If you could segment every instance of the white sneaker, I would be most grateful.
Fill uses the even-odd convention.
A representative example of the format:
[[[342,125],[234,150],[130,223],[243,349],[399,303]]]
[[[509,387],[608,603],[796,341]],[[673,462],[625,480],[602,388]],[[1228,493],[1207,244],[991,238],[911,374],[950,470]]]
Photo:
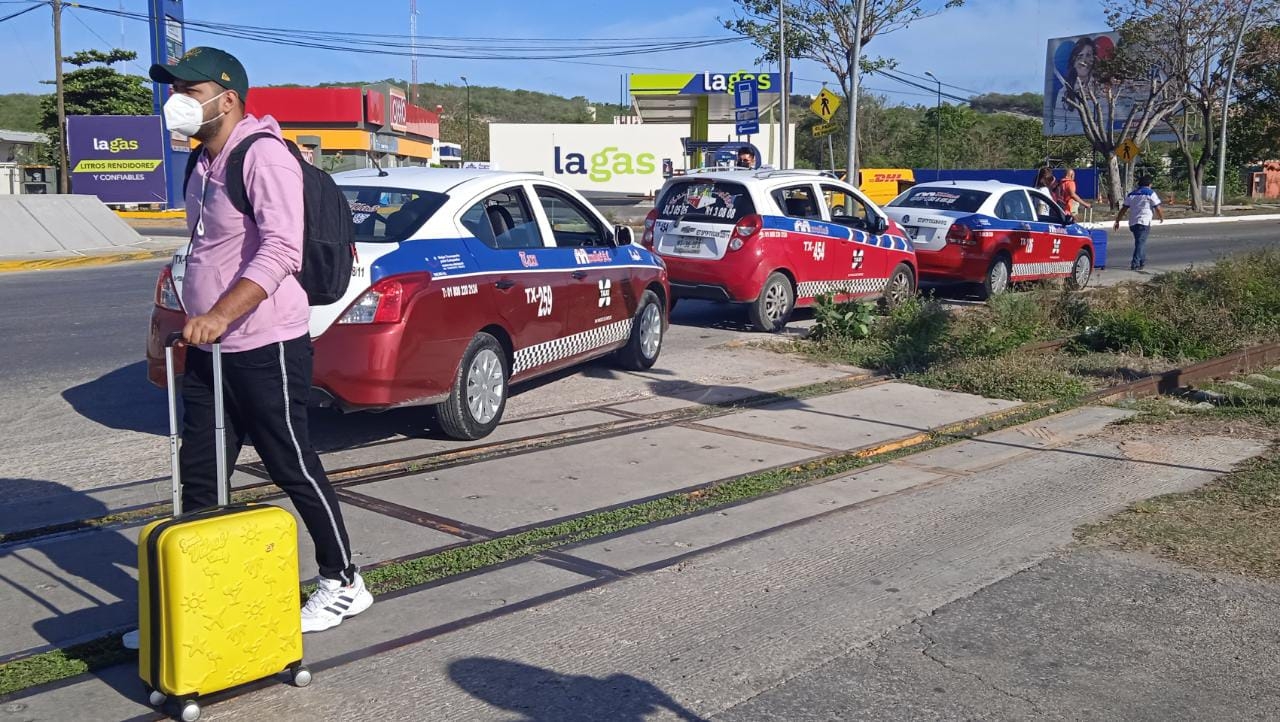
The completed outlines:
[[[140,646],[140,630],[133,630],[122,635],[121,639],[121,643],[124,648],[130,650],[138,650]]]
[[[302,633],[322,631],[339,625],[345,618],[353,616],[368,609],[373,604],[373,597],[367,589],[361,576],[357,572],[353,585],[343,586],[341,581],[320,577],[318,581],[318,586],[301,610]]]

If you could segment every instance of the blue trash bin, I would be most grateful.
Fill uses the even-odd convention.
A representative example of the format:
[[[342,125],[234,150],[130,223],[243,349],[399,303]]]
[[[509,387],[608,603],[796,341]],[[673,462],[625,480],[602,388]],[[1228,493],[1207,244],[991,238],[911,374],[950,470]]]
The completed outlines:
[[[1095,229],[1090,231],[1091,238],[1094,252],[1094,267],[1105,270],[1107,258],[1108,232],[1104,229]]]

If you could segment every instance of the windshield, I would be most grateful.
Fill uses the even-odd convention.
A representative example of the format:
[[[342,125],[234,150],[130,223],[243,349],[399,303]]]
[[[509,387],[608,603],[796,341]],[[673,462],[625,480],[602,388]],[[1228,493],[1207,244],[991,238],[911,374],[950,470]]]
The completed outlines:
[[[350,205],[357,242],[388,243],[401,241],[409,237],[443,206],[449,196],[439,193],[380,187],[346,187],[341,189]]]
[[[659,218],[673,220],[682,219],[695,222],[712,222],[732,225],[742,218],[756,213],[747,188],[737,183],[718,181],[695,180],[671,184],[657,203]]]
[[[974,213],[980,208],[989,196],[988,192],[953,187],[923,186],[915,186],[889,203],[889,207],[915,208]]]

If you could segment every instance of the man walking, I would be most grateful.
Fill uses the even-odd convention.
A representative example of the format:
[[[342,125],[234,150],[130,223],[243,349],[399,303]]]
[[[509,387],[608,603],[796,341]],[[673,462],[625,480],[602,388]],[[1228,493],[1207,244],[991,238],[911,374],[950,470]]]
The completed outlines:
[[[186,210],[192,242],[181,296],[188,316],[182,335],[189,345],[183,387],[184,414],[180,457],[184,510],[192,511],[216,504],[216,480],[212,360],[208,344],[221,337],[228,451],[233,463],[247,437],[251,439],[273,481],[289,495],[314,543],[320,574],[318,586],[301,611],[303,632],[325,630],[368,608],[373,600],[352,560],[348,535],[336,496],[309,438],[307,406],[313,368],[307,296],[296,277],[301,267],[304,223],[303,178],[300,166],[283,141],[278,123],[271,117],[257,118],[246,113],[247,75],[240,61],[220,49],[195,47],[174,65],[152,65],[151,79],[174,87],[163,111],[169,130],[200,140],[200,157],[187,183]],[[242,215],[227,194],[227,156],[244,138],[263,131],[275,136],[254,141],[244,156],[243,177],[253,216]]]
[[[1161,205],[1161,200],[1152,188],[1150,177],[1139,177],[1139,187],[1129,193],[1115,220],[1114,230],[1119,230],[1120,222],[1127,210],[1129,214],[1129,227],[1134,237],[1134,251],[1131,263],[1131,270],[1139,271],[1144,269],[1146,257],[1145,248],[1153,217],[1159,218],[1161,223],[1165,221]]]

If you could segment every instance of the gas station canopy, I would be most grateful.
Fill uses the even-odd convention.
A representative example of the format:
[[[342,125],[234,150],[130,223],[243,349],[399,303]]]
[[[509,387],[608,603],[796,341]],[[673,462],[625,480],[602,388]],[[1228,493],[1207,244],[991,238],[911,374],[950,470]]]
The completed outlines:
[[[636,114],[646,123],[684,123],[697,124],[734,122],[735,114],[733,90],[740,80],[752,79],[757,80],[761,111],[777,103],[781,97],[781,73],[759,73],[745,70],[730,73],[709,72],[653,74],[630,74],[629,79],[629,91]]]

